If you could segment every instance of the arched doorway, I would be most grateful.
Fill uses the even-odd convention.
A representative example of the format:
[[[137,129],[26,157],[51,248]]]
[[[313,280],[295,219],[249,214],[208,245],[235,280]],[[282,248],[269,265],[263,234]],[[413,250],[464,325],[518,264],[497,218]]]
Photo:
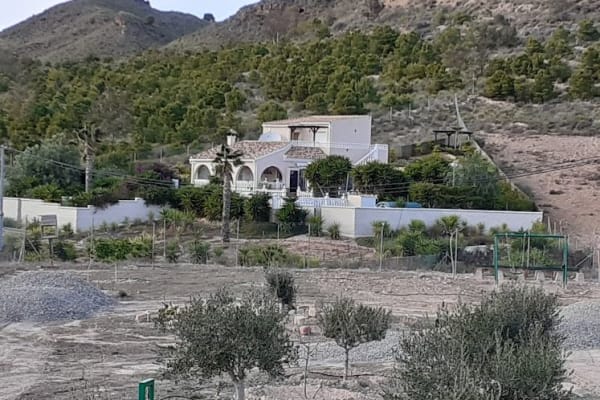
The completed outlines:
[[[250,182],[254,181],[254,175],[252,171],[249,167],[246,166],[242,166],[238,171],[236,180],[239,181],[243,181]]]
[[[278,168],[274,166],[270,166],[263,171],[261,175],[260,182],[265,188],[270,189],[281,189],[283,185],[283,176],[281,172]]]
[[[210,175],[211,177],[210,171],[208,167],[204,165],[202,165],[197,168],[196,173],[196,179],[201,180],[210,180]]]

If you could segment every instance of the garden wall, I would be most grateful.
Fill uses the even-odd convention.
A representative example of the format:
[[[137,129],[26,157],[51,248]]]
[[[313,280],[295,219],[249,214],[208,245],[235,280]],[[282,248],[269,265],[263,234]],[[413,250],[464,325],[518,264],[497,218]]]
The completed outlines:
[[[339,223],[341,235],[352,238],[373,236],[372,223],[376,221],[386,221],[392,229],[396,230],[406,226],[413,220],[421,220],[429,227],[442,217],[452,215],[457,215],[469,225],[474,226],[484,224],[487,229],[507,224],[510,230],[530,229],[534,222],[542,221],[543,213],[538,212],[497,211],[454,209],[409,208],[373,208],[330,207],[322,206],[321,211],[325,226],[335,223]]]
[[[96,228],[102,224],[123,223],[126,219],[132,221],[136,219],[147,220],[150,212],[157,216],[160,212],[161,208],[157,206],[147,206],[144,200],[140,198],[132,200],[121,200],[116,204],[107,207],[103,209],[99,209],[93,206],[83,207],[70,207],[62,206],[58,203],[51,203],[36,199],[4,197],[4,216],[15,220],[21,223],[25,222],[26,217],[28,221],[38,219],[42,215],[56,215],[59,227],[70,224],[74,232],[80,232],[90,230],[93,224]]]

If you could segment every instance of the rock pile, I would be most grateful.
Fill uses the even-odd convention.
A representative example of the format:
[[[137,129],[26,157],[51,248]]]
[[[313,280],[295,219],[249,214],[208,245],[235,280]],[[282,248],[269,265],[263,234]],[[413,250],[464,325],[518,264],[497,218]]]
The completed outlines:
[[[23,273],[0,283],[0,323],[23,322],[49,322],[53,321],[85,319],[100,311],[109,307],[113,304],[113,300],[99,289],[81,278],[71,274],[59,272],[44,272],[32,271]]]
[[[580,302],[564,307],[561,311],[562,320],[559,326],[559,332],[565,336],[565,347],[574,350],[582,350],[587,349],[600,348],[600,302]]]

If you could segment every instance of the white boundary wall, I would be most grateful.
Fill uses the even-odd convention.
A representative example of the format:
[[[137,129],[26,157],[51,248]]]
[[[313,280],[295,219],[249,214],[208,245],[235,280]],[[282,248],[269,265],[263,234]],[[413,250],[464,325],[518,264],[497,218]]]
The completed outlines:
[[[506,223],[510,230],[530,229],[534,222],[542,221],[543,212],[492,211],[484,210],[412,208],[373,208],[332,207],[322,206],[321,211],[325,227],[337,222],[340,226],[340,232],[342,236],[354,238],[359,237],[368,237],[373,236],[372,223],[376,221],[386,221],[392,229],[396,230],[406,226],[413,220],[421,220],[428,226],[432,225],[441,217],[452,215],[457,215],[469,225],[474,226],[481,223],[485,225],[486,230]]]
[[[116,223],[121,223],[126,219],[132,221],[136,219],[147,221],[150,211],[157,217],[162,209],[157,206],[147,206],[144,200],[140,198],[132,200],[122,200],[115,204],[107,207],[103,209],[99,209],[93,206],[83,207],[68,207],[62,206],[58,203],[51,203],[36,199],[4,197],[4,216],[16,220],[20,222],[24,222],[26,218],[30,221],[37,219],[42,215],[56,215],[59,228],[65,225],[70,224],[74,232],[89,231],[93,224],[96,228],[105,223],[109,224]]]

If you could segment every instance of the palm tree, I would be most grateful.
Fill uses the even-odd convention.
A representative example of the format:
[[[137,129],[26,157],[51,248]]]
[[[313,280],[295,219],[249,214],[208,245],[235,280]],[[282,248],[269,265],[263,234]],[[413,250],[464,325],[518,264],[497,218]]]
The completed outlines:
[[[230,241],[230,218],[231,196],[231,185],[233,168],[242,164],[241,158],[243,154],[241,151],[233,150],[228,145],[222,144],[213,162],[216,164],[216,173],[222,178],[223,184],[223,200],[222,223],[222,241],[225,243]]]

